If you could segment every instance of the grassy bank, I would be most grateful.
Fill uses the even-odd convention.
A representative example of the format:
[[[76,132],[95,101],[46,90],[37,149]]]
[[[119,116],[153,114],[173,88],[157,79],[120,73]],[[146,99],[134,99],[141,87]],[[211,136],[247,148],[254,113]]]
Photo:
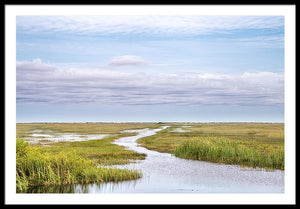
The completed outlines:
[[[147,148],[161,152],[166,152],[182,158],[208,161],[221,163],[242,165],[245,166],[266,168],[273,169],[284,169],[284,125],[279,123],[198,123],[180,124],[171,124],[171,127],[157,133],[156,135],[143,138],[138,140],[138,143]],[[178,129],[184,130],[181,132],[175,131]]]
[[[135,135],[135,133],[121,133],[125,130],[147,128],[156,128],[161,126],[157,124],[139,123],[33,123],[31,124],[17,124],[17,138],[28,138],[32,133],[47,134],[65,133],[86,135],[99,134],[110,134],[106,138],[95,140],[70,142],[72,141],[57,142],[53,142],[42,139],[43,143],[28,144],[22,140],[17,139],[17,192],[25,192],[30,187],[37,186],[65,185],[79,183],[118,181],[137,179],[141,177],[141,173],[136,171],[108,168],[102,166],[110,165],[125,164],[138,159],[144,159],[146,155],[125,149],[121,146],[111,143],[117,138]]]
[[[84,141],[72,142],[57,142],[47,143],[47,147],[36,145],[40,147],[41,152],[46,152],[54,154],[62,152],[71,152],[81,157],[86,158],[93,161],[95,164],[103,166],[104,165],[119,165],[128,163],[134,160],[140,160],[145,159],[146,155],[141,153],[139,153],[129,150],[124,149],[124,147],[113,144],[114,140],[118,138],[123,137],[134,135],[134,133],[123,133],[116,136],[108,137],[103,139],[95,140]]]
[[[240,165],[251,167],[256,167],[274,169],[284,169],[284,149],[276,149],[265,152],[261,152],[252,145],[239,140],[231,140],[227,138],[215,137],[209,137],[205,138],[198,137],[182,142],[179,146],[174,149],[174,155],[178,157],[190,159],[207,161],[219,163],[231,164],[235,164]],[[272,147],[264,147],[264,149],[272,149]]]
[[[61,185],[77,183],[100,182],[130,180],[142,177],[140,172],[123,169],[106,168],[100,167],[91,160],[80,156],[75,152],[63,151],[55,153],[44,150],[40,147],[34,147],[30,145],[22,140],[18,139],[17,142],[17,151],[16,155],[17,159],[16,166],[16,178],[17,192],[26,192],[29,186],[38,186]]]

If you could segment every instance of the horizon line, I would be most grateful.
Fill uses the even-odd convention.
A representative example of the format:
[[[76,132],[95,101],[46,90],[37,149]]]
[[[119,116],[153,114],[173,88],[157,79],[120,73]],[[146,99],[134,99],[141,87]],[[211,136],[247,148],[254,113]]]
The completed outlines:
[[[284,123],[284,120],[283,122],[277,121],[118,121],[120,122],[114,121],[88,121],[82,122],[76,121],[70,122],[72,121],[66,121],[60,122],[56,121],[52,122],[48,121],[49,122],[44,122],[38,121],[40,122],[16,122],[17,124],[24,123],[22,124],[26,123],[30,124],[31,123]]]

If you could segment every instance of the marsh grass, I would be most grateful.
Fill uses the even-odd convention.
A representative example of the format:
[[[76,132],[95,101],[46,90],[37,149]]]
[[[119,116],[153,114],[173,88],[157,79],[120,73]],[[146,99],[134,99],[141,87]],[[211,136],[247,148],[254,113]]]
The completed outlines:
[[[122,133],[123,130],[135,129],[149,127],[156,127],[160,126],[156,124],[128,123],[130,124],[106,123],[36,123],[32,124],[17,124],[17,137],[28,137],[34,132],[50,134],[63,133],[73,133],[86,135],[93,134],[110,134],[111,136],[98,140],[80,141],[74,142],[68,141],[54,142],[45,139],[36,144],[29,144],[23,140],[17,139],[17,151],[16,155],[17,159],[17,174],[16,178],[17,184],[17,192],[26,192],[28,188],[61,185],[66,185],[79,183],[100,182],[114,181],[133,180],[141,177],[141,172],[124,169],[108,168],[103,166],[110,165],[125,164],[138,159],[144,159],[146,155],[125,149],[121,146],[111,143],[116,139],[122,137],[135,135],[137,133]]]
[[[248,146],[242,141],[235,140],[231,140],[227,138],[215,137],[198,137],[182,142],[174,151],[174,155],[178,157],[190,159],[207,161],[220,163],[231,164],[236,164],[245,166],[254,167],[274,169],[284,169],[284,150],[275,148],[269,146],[270,151],[266,152],[261,152],[256,149],[252,146]]]
[[[101,182],[131,180],[136,179],[141,177],[141,172],[124,169],[98,167],[93,161],[82,157],[72,152],[59,152],[56,154],[44,151],[43,151],[38,147],[33,147],[23,140],[17,139],[17,150],[16,157],[17,155],[16,168],[16,189],[18,193],[26,192],[29,186],[38,186],[61,185],[80,183]]]

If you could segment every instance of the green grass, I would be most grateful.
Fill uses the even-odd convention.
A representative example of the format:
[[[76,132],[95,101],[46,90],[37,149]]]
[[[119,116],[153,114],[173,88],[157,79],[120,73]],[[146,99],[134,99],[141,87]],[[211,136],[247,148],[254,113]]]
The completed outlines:
[[[80,183],[101,182],[131,180],[142,177],[140,172],[124,169],[108,168],[100,167],[91,160],[84,158],[73,152],[59,152],[55,154],[41,149],[40,147],[34,147],[30,145],[22,140],[18,139],[17,142],[17,151],[16,155],[17,159],[16,164],[16,189],[18,193],[26,192],[29,186],[38,186],[61,185]]]
[[[192,139],[182,142],[179,146],[174,149],[174,155],[178,157],[190,159],[207,161],[219,163],[232,164],[236,164],[251,167],[255,167],[273,169],[284,169],[284,149],[272,149],[272,147],[265,147],[273,150],[266,152],[261,152],[257,149],[251,145],[247,146],[247,144],[243,141],[235,140],[231,140],[227,138],[217,137],[196,137]]]
[[[155,135],[139,139],[137,142],[146,148],[162,152],[170,153],[182,158],[186,158],[198,160],[202,160],[230,164],[234,164],[254,167],[284,169],[284,124],[280,123],[186,123],[177,123],[175,124],[169,124],[171,127],[161,131]],[[173,130],[184,126],[190,126],[182,128],[188,132],[173,132]],[[233,155],[237,151],[239,156]]]

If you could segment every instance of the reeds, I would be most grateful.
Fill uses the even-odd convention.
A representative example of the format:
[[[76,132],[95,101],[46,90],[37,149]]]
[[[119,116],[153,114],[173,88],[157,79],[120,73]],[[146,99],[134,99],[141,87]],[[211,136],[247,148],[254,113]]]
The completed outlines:
[[[254,146],[249,143],[246,145],[244,141],[235,140],[231,140],[227,138],[221,137],[195,137],[195,138],[187,140],[181,143],[174,151],[174,155],[178,157],[190,159],[207,161],[221,163],[230,164],[234,164],[252,167],[256,167],[274,169],[284,169],[284,149],[270,146],[266,147],[269,151],[262,152],[257,150]]]
[[[29,146],[24,140],[17,139],[17,151],[16,178],[17,192],[26,192],[28,186],[37,186],[60,185],[79,183],[102,182],[112,181],[133,180],[141,177],[141,172],[123,169],[97,167],[92,161],[81,157],[71,152],[60,152],[56,154],[47,152],[41,152],[38,148]]]

